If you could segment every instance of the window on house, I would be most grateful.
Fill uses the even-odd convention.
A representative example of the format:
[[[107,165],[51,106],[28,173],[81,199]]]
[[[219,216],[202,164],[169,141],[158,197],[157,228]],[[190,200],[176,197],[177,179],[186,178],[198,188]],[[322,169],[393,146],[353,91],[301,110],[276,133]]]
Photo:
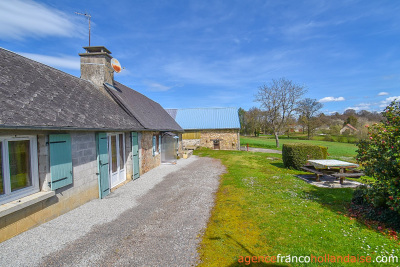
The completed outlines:
[[[116,140],[116,136],[114,135],[112,136],[111,137],[111,151],[112,171],[113,173],[117,171],[117,153]]]
[[[3,163],[2,156],[2,142],[0,142],[0,195],[3,195],[4,193],[4,187],[3,182],[4,184],[3,178],[3,174],[2,161]]]
[[[109,135],[109,142],[108,146],[109,150],[110,168],[110,184],[111,188],[112,188],[120,184],[126,180],[125,163],[125,159],[124,155],[125,151],[124,149],[125,145],[124,138],[124,133],[113,133]]]
[[[37,169],[37,156],[36,137],[0,137],[0,203],[3,203],[11,201],[39,191]]]
[[[160,146],[159,141],[159,135],[155,135],[156,141],[156,149],[155,147],[156,151],[157,153],[159,150],[159,144]]]
[[[160,151],[160,136],[158,133],[157,135],[153,135],[153,156],[157,155]]]
[[[124,167],[124,147],[123,147],[124,145],[123,134],[119,134],[118,137],[119,135],[119,150],[120,164],[120,168],[123,169]]]

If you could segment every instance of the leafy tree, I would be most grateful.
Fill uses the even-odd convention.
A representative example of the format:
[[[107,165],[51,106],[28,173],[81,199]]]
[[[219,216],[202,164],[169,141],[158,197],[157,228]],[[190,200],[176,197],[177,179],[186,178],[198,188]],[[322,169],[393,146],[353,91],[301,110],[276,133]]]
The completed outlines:
[[[246,111],[244,109],[240,108],[239,107],[238,113],[240,124],[241,125],[240,134],[246,134],[246,123],[245,119]]]
[[[366,175],[370,176],[376,179],[375,183],[371,185],[371,188],[366,196],[367,200],[376,206],[388,205],[391,209],[400,213],[400,125],[400,102],[393,102],[386,107],[383,113],[384,120],[380,123],[369,127],[369,139],[360,141],[358,145],[358,150],[357,161],[363,165]]]
[[[344,127],[344,125],[349,124],[355,127],[357,126],[358,119],[357,118],[354,114],[352,114],[348,116],[343,125]]]
[[[287,126],[288,119],[295,110],[298,101],[305,92],[304,86],[295,84],[290,80],[283,78],[277,79],[279,80],[274,79],[268,84],[260,87],[255,97],[255,101],[261,103],[261,107],[266,111],[266,121],[269,128],[274,132],[277,147],[279,147],[279,133],[283,132],[285,127]]]
[[[259,136],[260,130],[262,126],[262,112],[259,108],[255,107],[251,107],[246,113],[245,119],[247,123],[247,133],[250,134],[254,133],[254,136]]]
[[[319,110],[323,107],[323,104],[319,102],[316,99],[306,98],[298,102],[296,111],[300,114],[301,120],[303,122],[307,129],[307,134],[309,140],[311,136],[311,134],[319,124],[320,120],[316,120],[315,116]]]

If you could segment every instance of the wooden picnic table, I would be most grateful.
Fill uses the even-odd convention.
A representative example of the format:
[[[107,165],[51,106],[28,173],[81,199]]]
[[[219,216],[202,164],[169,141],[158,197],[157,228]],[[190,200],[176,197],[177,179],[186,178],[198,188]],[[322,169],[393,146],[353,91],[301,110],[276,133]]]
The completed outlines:
[[[301,168],[304,170],[310,172],[315,173],[317,181],[320,181],[320,175],[330,175],[340,179],[340,184],[343,184],[344,178],[347,177],[359,177],[365,174],[355,169],[359,167],[358,164],[337,160],[308,160],[306,165]]]

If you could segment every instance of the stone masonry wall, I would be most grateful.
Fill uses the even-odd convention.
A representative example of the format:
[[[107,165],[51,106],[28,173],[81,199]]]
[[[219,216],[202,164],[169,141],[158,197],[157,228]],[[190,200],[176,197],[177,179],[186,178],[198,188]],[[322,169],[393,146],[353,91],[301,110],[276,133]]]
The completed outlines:
[[[153,146],[152,139],[153,141],[153,135],[156,134],[160,134],[157,132],[142,132],[141,134],[140,145],[140,156],[141,154],[140,163],[140,175],[141,175],[158,166],[161,164],[161,156],[157,151],[155,156],[153,156],[152,148]]]
[[[221,130],[205,130],[201,131],[201,135],[200,144],[201,147],[205,147],[213,149],[214,147],[213,140],[218,139],[220,140],[220,149],[223,150],[239,150],[239,139],[238,130],[232,129],[225,129]]]

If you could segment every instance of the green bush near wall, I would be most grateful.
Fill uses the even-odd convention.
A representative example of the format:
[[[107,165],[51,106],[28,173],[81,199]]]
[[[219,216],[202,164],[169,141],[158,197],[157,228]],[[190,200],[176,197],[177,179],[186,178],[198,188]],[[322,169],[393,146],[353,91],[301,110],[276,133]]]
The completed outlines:
[[[282,148],[282,157],[284,165],[287,168],[295,169],[299,169],[305,164],[308,159],[327,159],[327,147],[313,145],[300,143],[290,143],[288,144],[284,144]]]

